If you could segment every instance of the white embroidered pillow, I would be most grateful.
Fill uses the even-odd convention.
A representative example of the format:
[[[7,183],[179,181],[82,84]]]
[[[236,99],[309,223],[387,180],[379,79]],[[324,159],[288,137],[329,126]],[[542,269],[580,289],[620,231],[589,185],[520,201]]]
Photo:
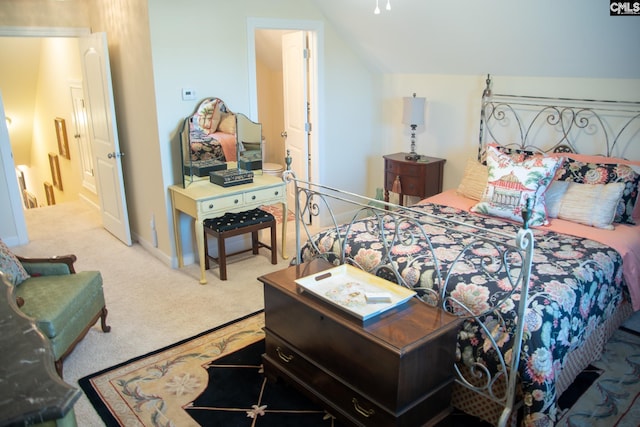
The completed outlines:
[[[487,151],[488,182],[482,200],[472,208],[472,212],[495,216],[508,219],[522,223],[522,211],[528,198],[532,198],[534,202],[529,223],[530,226],[548,225],[544,196],[546,190],[554,176],[556,170],[563,160],[562,158],[536,156],[517,163],[510,157],[499,152],[495,147],[489,146]]]
[[[610,230],[614,229],[613,223],[619,202],[622,197],[625,187],[625,183],[596,184],[583,184],[565,181],[553,181],[545,195],[545,199],[548,211],[548,216],[552,218],[558,218],[598,228]]]

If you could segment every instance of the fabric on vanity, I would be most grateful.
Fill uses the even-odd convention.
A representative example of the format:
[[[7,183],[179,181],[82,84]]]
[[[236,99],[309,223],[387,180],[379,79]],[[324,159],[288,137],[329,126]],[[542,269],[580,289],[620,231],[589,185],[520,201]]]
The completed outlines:
[[[528,199],[533,199],[533,206],[529,226],[538,226],[548,224],[544,197],[544,193],[551,182],[557,169],[562,163],[562,158],[536,156],[517,163],[511,157],[500,152],[496,147],[487,146],[487,155],[488,181],[482,200],[472,208],[473,212],[504,218],[522,223],[522,211]]]
[[[25,269],[22,264],[3,241],[0,238],[0,269],[5,275],[11,284],[17,286],[30,277],[28,273]]]
[[[547,213],[550,218],[559,218],[591,226],[610,230],[614,229],[612,223],[616,214],[617,208],[625,187],[624,183],[598,184],[582,184],[566,181],[553,181],[545,194]]]
[[[467,162],[462,180],[457,190],[458,194],[465,197],[476,200],[481,200],[487,185],[488,177],[488,171],[487,166],[482,164],[476,160],[472,159],[468,159]]]

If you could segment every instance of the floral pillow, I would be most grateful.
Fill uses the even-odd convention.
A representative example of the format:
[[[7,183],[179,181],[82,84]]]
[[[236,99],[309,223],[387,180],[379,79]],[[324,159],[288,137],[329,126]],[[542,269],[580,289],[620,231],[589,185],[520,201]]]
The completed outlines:
[[[546,157],[541,155],[529,158],[521,162],[516,162],[509,156],[500,152],[497,148],[488,145],[487,152],[488,182],[482,200],[471,209],[472,212],[490,215],[508,219],[522,223],[522,211],[528,199],[533,199],[533,206],[529,226],[548,225],[544,197],[544,193],[551,182],[558,167],[562,164],[563,158]]]
[[[566,181],[587,184],[597,184],[624,183],[625,187],[615,215],[614,222],[621,223],[635,224],[633,217],[633,212],[638,196],[638,189],[640,182],[640,174],[636,173],[629,165],[619,164],[595,163],[587,163],[568,158],[563,166],[556,174],[556,179],[560,181]]]
[[[30,277],[20,262],[0,238],[0,271],[2,271],[10,282],[15,286],[17,286]]]

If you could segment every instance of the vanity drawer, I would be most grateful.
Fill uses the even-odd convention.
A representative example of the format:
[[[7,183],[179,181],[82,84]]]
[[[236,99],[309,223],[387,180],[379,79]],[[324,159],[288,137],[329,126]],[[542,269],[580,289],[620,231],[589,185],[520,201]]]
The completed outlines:
[[[201,214],[206,214],[213,211],[219,211],[223,212],[231,208],[239,207],[244,204],[244,194],[240,193],[223,197],[214,198],[200,202],[198,205],[198,209]]]
[[[283,194],[284,190],[283,186],[278,186],[248,192],[244,194],[244,199],[247,204],[251,203],[267,201],[275,199],[281,199],[281,195]]]

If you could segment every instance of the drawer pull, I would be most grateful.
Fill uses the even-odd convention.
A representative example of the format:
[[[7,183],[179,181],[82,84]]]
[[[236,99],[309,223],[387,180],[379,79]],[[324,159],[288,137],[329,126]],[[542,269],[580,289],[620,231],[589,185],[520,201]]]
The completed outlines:
[[[256,196],[254,195],[252,195],[251,199],[254,200],[256,199]]]
[[[375,413],[374,409],[371,409],[367,410],[363,408],[359,405],[357,398],[353,398],[352,401],[355,410],[361,415],[367,418],[375,414]]]
[[[235,204],[238,204],[239,202],[238,198],[237,200],[236,198],[234,201]]]
[[[213,204],[209,204],[209,209],[213,209],[214,205]]]
[[[279,195],[279,191],[275,191],[275,196],[278,196]]]
[[[277,353],[279,358],[286,363],[288,363],[292,360],[294,359],[294,355],[290,355],[288,356],[283,353],[281,348],[277,346],[276,351]]]

